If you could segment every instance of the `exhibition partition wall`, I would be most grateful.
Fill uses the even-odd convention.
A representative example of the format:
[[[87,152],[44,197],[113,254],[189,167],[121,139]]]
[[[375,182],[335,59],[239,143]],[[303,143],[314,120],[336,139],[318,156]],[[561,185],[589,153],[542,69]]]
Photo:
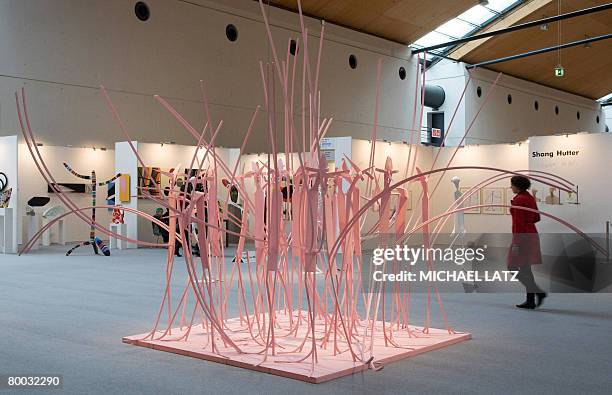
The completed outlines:
[[[609,174],[612,167],[612,134],[606,133],[578,133],[580,134],[540,137],[530,137],[529,142],[529,170],[552,171],[577,185],[578,194],[570,194],[539,185],[535,183],[533,188],[538,189],[537,198],[540,209],[563,218],[588,233],[605,233],[606,221],[612,221],[612,179]],[[567,232],[553,222],[544,220],[537,228],[542,232]]]
[[[393,180],[398,180],[413,167],[425,171],[435,167],[445,166],[452,160],[453,166],[475,165],[516,170],[529,170],[555,172],[578,186],[578,194],[570,195],[534,182],[532,190],[542,210],[567,220],[586,232],[601,233],[605,231],[606,221],[612,221],[612,201],[607,197],[606,170],[612,167],[612,158],[607,154],[612,148],[612,135],[606,133],[580,134],[531,137],[528,141],[511,144],[471,145],[460,147],[438,147],[418,146],[411,150],[409,145],[396,142],[376,141],[375,167],[383,168],[388,156],[397,172],[393,174]],[[120,199],[120,186],[116,185],[115,204],[154,214],[158,204],[139,197],[139,162],[127,142],[118,142],[114,151],[89,148],[43,146],[39,149],[50,169],[64,190],[71,190],[70,197],[80,206],[90,206],[91,195],[84,180],[79,180],[64,167],[64,161],[77,173],[88,174],[95,169],[99,180],[106,180],[118,173],[129,175],[129,199]],[[34,197],[51,197],[45,208],[62,205],[38,173],[25,144],[18,144],[16,136],[0,137],[0,172],[4,173],[8,181],[4,191],[13,188],[8,207],[13,208],[14,250],[27,239],[26,201]],[[161,173],[179,165],[184,170],[189,164],[196,146],[132,142],[144,162],[151,169],[163,188],[168,179]],[[492,173],[484,170],[450,170],[430,178],[430,194],[432,213],[449,207],[454,198],[455,185],[450,180],[458,176],[460,190],[464,191],[476,185]],[[334,169],[340,169],[344,160],[350,168],[353,164],[364,170],[368,166],[371,142],[347,137],[321,139],[322,153]],[[511,233],[511,222],[508,209],[500,208],[482,208],[465,211],[465,228],[468,233]],[[496,203],[509,204],[512,195],[507,177],[489,185],[470,198],[463,206]],[[250,171],[253,165],[267,166],[268,155],[264,153],[239,155],[239,149],[216,148],[217,154],[233,166],[240,159],[238,173]],[[127,238],[155,241],[150,222],[138,220],[136,215],[126,211]],[[67,216],[64,236],[67,242],[81,241],[87,238],[89,226],[75,216]],[[553,233],[571,231],[555,221],[544,218],[538,226],[542,232]],[[409,185],[409,210],[420,201],[419,189],[415,182]],[[111,221],[111,210],[101,209],[97,211],[97,221],[106,227]],[[280,152],[278,156],[284,164],[288,157],[294,169],[300,165],[296,154],[286,155]],[[98,189],[98,204],[105,204],[108,191],[102,187]],[[219,197],[224,199],[227,189],[220,178],[218,182]],[[453,221],[446,221],[442,232],[452,232]],[[50,231],[52,243],[60,238],[55,227]],[[252,181],[245,183],[248,192],[253,190]],[[365,217],[366,228],[372,218]],[[22,166],[16,165],[18,156]],[[140,170],[141,183],[144,173]]]
[[[92,171],[96,172],[98,182],[108,180],[114,176],[114,151],[109,149],[56,146],[37,146],[45,163],[61,188],[80,207],[88,207],[92,205],[91,181],[79,178],[72,173],[64,166],[64,162],[75,172],[82,175],[90,176]],[[26,206],[29,200],[35,197],[49,197],[50,201],[38,210],[36,215],[40,215],[47,209],[58,206],[63,207],[61,202],[38,171],[26,144],[19,144],[19,198],[18,217],[20,224],[19,241],[20,245],[28,240],[28,218],[26,214]],[[89,238],[90,226],[74,215],[67,215],[64,220],[65,242],[85,241]],[[96,214],[96,221],[104,226],[108,226],[112,213],[107,209],[97,209]],[[106,204],[107,192],[107,186],[97,186],[97,205]],[[50,242],[58,241],[59,237],[57,227],[51,227]],[[91,215],[89,209],[85,215]],[[107,235],[100,235],[105,239]]]
[[[477,145],[469,145],[461,147],[442,147],[436,166],[445,166],[453,156],[452,166],[475,165],[508,169],[513,171],[526,170],[534,172],[541,171],[555,173],[577,186],[578,194],[559,191],[534,181],[531,190],[535,197],[540,210],[561,218],[576,226],[586,233],[605,233],[607,221],[612,221],[612,200],[610,199],[609,170],[612,166],[612,158],[609,154],[612,149],[612,135],[608,133],[580,133],[563,135],[530,137],[527,141],[511,144]],[[465,228],[468,233],[511,233],[511,221],[508,210],[501,208],[483,208],[465,211]],[[476,185],[492,174],[489,170],[451,170],[444,173],[439,186],[440,190],[431,196],[433,211],[439,211],[449,206],[453,199],[454,186],[450,180],[454,177],[460,177],[460,189],[464,191]],[[510,189],[509,177],[488,185],[463,205],[466,206],[502,203],[509,205],[513,195]],[[541,233],[573,233],[567,227],[547,217],[543,217],[537,228]],[[445,230],[451,232],[453,224],[452,221],[446,223]],[[438,149],[434,148],[434,157]]]
[[[442,147],[435,166],[444,167],[452,160],[452,166],[468,166],[473,165],[506,169],[514,171],[528,169],[528,142],[510,144],[478,145],[469,145],[461,147]],[[458,177],[460,191],[464,192],[480,183],[485,179],[493,175],[491,171],[471,169],[467,170],[451,170],[444,173],[440,179],[438,189],[431,197],[433,209],[437,212],[450,206],[454,199],[455,185],[450,181],[454,177]],[[466,211],[464,216],[465,228],[468,233],[511,233],[511,222],[509,211],[503,208],[483,208]],[[465,202],[464,207],[481,204],[504,203],[508,204],[513,195],[509,189],[510,185],[509,177],[493,183],[472,196],[469,201]],[[444,233],[452,231],[454,221],[447,221],[443,229]],[[434,156],[437,152],[439,148],[434,148]],[[434,178],[434,185],[439,182]]]
[[[19,193],[18,154],[18,141],[17,136],[8,136],[4,137],[0,137],[0,236],[0,252],[11,253],[17,252],[18,236],[18,227]]]

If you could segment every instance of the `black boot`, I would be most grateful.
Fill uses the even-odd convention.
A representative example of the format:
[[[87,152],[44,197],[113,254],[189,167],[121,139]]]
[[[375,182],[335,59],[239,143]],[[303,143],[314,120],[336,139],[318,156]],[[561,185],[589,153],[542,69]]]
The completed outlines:
[[[522,304],[516,305],[516,307],[524,309],[533,309],[536,307],[535,298],[535,293],[527,293],[526,301]]]
[[[538,292],[540,293],[536,293],[537,300],[536,307],[540,307],[543,302],[544,298],[548,297],[546,296],[548,295],[544,292]]]

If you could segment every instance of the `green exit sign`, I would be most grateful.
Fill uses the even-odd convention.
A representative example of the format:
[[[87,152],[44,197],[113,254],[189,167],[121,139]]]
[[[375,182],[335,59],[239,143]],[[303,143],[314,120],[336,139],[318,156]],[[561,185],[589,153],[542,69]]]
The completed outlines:
[[[555,76],[558,77],[563,77],[564,75],[564,68],[561,66],[557,66],[554,70]]]

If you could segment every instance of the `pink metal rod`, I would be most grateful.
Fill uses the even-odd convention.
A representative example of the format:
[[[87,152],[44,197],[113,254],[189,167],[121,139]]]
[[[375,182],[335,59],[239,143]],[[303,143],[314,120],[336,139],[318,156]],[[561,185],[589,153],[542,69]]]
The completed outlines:
[[[467,210],[485,207],[491,207],[512,208],[537,213],[550,218],[560,223],[581,236],[606,257],[608,257],[608,253],[605,248],[601,246],[595,241],[578,228],[570,223],[560,218],[548,213],[542,211],[521,206],[514,206],[498,204],[483,204],[479,205],[458,208],[453,210],[447,211],[437,216],[435,216],[423,222],[408,232],[405,236],[405,239],[420,229],[439,219],[452,214]]]
[[[96,205],[94,206],[88,206],[67,211],[56,217],[47,223],[38,231],[30,239],[24,246],[19,253],[19,255],[29,252],[34,244],[42,235],[46,231],[54,225],[58,221],[69,215],[74,214],[95,208],[100,209],[111,209],[117,207],[113,205]],[[167,246],[167,243],[153,243],[129,238],[108,230],[108,235],[115,238],[143,246],[152,247],[160,247]],[[139,210],[127,207],[121,207],[126,211],[133,213],[150,221],[156,224],[162,228],[168,231],[168,226],[156,218]],[[177,241],[182,242],[179,238]]]
[[[382,58],[377,63],[372,138],[367,169],[361,169],[347,157],[336,170],[329,171],[319,143],[331,128],[334,117],[323,114],[320,81],[325,29],[322,23],[315,60],[309,57],[308,31],[305,26],[301,4],[298,0],[301,44],[292,61],[289,39],[284,59],[280,58],[263,2],[259,0],[272,59],[270,63],[259,63],[266,117],[261,131],[270,148],[266,159],[239,170],[240,160],[229,166],[217,152],[216,142],[223,131],[223,120],[213,122],[204,82],[200,81],[204,126],[198,131],[166,100],[156,95],[155,99],[192,137],[196,144],[189,169],[196,169],[196,175],[187,181],[195,188],[176,189],[176,170],[165,173],[171,178],[166,197],[144,196],[169,211],[169,226],[147,214],[126,208],[168,231],[164,291],[151,330],[138,340],[169,343],[197,341],[196,348],[224,359],[247,354],[256,357],[254,364],[260,367],[273,361],[275,365],[294,366],[312,376],[316,366],[330,367],[334,358],[345,358],[353,363],[379,369],[374,357],[387,348],[417,350],[414,341],[430,339],[431,304],[437,302],[448,336],[456,333],[448,321],[437,287],[433,286],[427,292],[425,324],[422,328],[412,327],[410,289],[390,295],[384,293],[386,286],[362,286],[361,275],[371,268],[362,253],[362,240],[371,236],[380,236],[379,245],[399,242],[420,229],[428,242],[432,242],[447,219],[454,213],[471,208],[456,208],[477,188],[516,174],[526,174],[533,179],[566,191],[574,189],[573,184],[553,174],[542,172],[515,171],[483,166],[451,166],[454,153],[446,167],[422,172],[418,167],[414,131],[423,121],[426,69],[417,65],[409,152],[403,180],[393,182],[395,170],[389,157],[382,168],[374,167],[381,100]],[[432,215],[430,198],[437,188],[429,186],[429,176],[454,170],[491,171],[496,175],[487,178],[440,214]],[[39,171],[48,183],[55,182],[37,149],[29,124],[23,96],[25,125],[17,102],[23,134]],[[229,194],[219,199],[218,187],[222,176],[238,190],[243,202],[240,215],[229,213]],[[413,218],[407,218],[408,183],[419,181],[422,192],[419,202],[420,220],[413,226]],[[101,86],[101,94],[141,166],[146,167],[106,90]],[[174,287],[176,274],[174,262],[177,242],[182,243],[186,274],[177,292]],[[238,246],[227,255],[235,259],[229,263],[222,238],[225,233],[238,236]],[[241,157],[254,128],[260,107],[256,107],[240,150]],[[69,198],[59,193],[60,198],[73,214],[83,220],[88,219]],[[294,108],[296,93],[301,99],[301,125],[296,126]],[[222,229],[225,220],[240,227],[239,232]],[[375,224],[368,232],[362,232],[369,214]],[[296,78],[298,61],[302,66],[301,81]],[[483,103],[466,131],[466,136],[483,107]],[[192,253],[191,243],[199,247],[199,258]],[[581,232],[575,226],[554,217],[574,231]],[[198,182],[207,184],[202,192],[195,189]],[[238,315],[232,318],[230,306],[235,306]],[[462,101],[470,81],[470,76],[462,94]],[[191,225],[197,225],[197,235],[191,231]],[[392,199],[397,199],[397,207],[392,209]],[[105,234],[120,236],[106,230]]]

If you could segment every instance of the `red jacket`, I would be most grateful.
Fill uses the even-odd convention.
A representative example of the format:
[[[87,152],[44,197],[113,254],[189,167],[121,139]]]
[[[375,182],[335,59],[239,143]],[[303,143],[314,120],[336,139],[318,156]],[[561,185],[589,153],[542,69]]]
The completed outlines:
[[[542,263],[539,238],[535,224],[540,221],[540,214],[535,212],[514,208],[510,208],[510,213],[512,217],[512,245],[509,251],[508,256],[507,263],[509,267],[538,264]],[[511,201],[511,206],[520,206],[538,210],[537,204],[534,198],[529,192],[524,191],[518,193]]]

